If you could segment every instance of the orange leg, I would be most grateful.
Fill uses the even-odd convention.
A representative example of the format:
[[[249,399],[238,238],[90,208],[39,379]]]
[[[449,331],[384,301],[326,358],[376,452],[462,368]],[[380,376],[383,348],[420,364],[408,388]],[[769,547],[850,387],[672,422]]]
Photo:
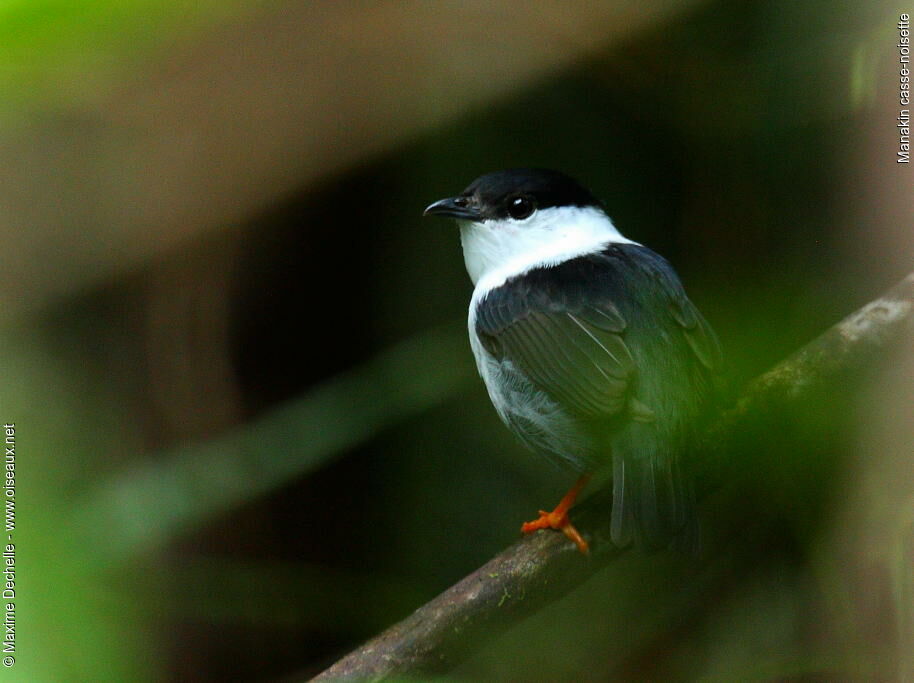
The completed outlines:
[[[552,512],[539,510],[539,519],[522,524],[521,532],[525,534],[541,529],[551,528],[562,531],[569,539],[575,543],[580,551],[585,555],[589,553],[589,547],[587,542],[580,534],[570,521],[568,515],[568,511],[574,504],[577,497],[592,476],[588,474],[580,477],[574,485],[566,494]]]

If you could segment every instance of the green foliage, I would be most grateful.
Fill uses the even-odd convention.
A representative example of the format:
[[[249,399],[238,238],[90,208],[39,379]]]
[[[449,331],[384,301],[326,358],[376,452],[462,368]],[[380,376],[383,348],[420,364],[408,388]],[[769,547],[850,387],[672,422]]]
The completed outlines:
[[[89,106],[108,91],[131,79],[153,59],[165,57],[179,47],[189,47],[191,39],[203,31],[267,5],[267,0],[192,1],[112,0],[8,0],[0,5],[0,89],[4,94],[0,106],[0,119],[6,127],[24,123],[38,111],[60,113]]]

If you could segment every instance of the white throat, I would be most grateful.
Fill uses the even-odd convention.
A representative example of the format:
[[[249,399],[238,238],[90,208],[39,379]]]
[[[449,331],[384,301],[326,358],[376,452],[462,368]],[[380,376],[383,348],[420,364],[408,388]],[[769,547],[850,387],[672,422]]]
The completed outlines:
[[[538,267],[548,267],[579,256],[600,251],[611,243],[638,244],[621,235],[603,211],[594,207],[565,207],[542,208],[525,220],[506,219],[477,222],[458,220],[466,267],[478,295],[501,285],[508,279]]]

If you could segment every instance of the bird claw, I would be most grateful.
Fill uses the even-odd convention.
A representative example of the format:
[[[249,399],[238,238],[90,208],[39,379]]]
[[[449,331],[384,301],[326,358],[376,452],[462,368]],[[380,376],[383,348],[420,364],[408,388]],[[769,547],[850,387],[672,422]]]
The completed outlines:
[[[521,533],[528,534],[540,529],[553,529],[562,531],[571,541],[575,543],[581,553],[585,555],[589,554],[589,545],[570,521],[568,511],[573,504],[578,494],[590,477],[585,476],[580,478],[553,511],[549,512],[539,509],[539,518],[535,520],[524,523],[521,528]]]
[[[538,519],[524,523],[521,528],[521,533],[528,534],[541,529],[552,529],[562,531],[578,548],[581,553],[586,555],[589,554],[589,545],[570,521],[567,512],[558,512],[556,511],[548,512],[540,510]]]

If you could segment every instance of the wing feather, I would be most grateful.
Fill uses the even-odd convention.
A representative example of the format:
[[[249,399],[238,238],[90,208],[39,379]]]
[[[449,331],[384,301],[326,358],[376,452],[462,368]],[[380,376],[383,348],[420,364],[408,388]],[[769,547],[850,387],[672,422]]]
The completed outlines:
[[[505,307],[493,307],[477,325],[477,332],[490,352],[497,350],[500,356],[510,360],[532,381],[573,413],[584,417],[611,417],[624,409],[635,370],[634,360],[620,333],[609,330],[624,330],[624,322],[616,311],[615,316],[599,313],[600,327],[589,322],[594,315],[582,315],[554,306],[528,310],[508,322],[503,315]]]
[[[687,342],[694,355],[708,371],[719,371],[722,361],[720,348],[716,336],[701,314],[684,294],[682,293],[671,301],[669,309],[673,318],[681,327]]]

